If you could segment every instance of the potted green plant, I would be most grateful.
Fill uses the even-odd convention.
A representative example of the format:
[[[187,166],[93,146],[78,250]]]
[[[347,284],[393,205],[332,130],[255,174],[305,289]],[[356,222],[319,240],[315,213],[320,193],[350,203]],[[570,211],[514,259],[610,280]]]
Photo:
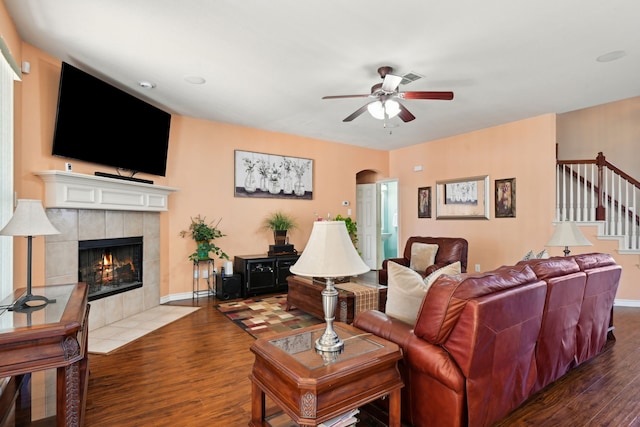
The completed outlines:
[[[264,219],[263,224],[264,228],[272,230],[274,234],[274,240],[276,245],[286,243],[287,231],[297,227],[296,221],[290,216],[280,211],[277,211],[272,213]]]
[[[353,221],[351,217],[344,217],[339,214],[335,217],[335,221],[344,221],[350,238],[357,250],[357,244],[358,240],[357,235],[357,222]]]
[[[229,259],[229,256],[216,245],[213,241],[217,238],[225,236],[218,227],[221,219],[216,223],[206,221],[206,217],[200,215],[191,218],[191,223],[188,229],[180,232],[181,237],[190,237],[198,244],[195,252],[189,255],[189,259],[193,261],[208,259],[211,252],[223,259]]]

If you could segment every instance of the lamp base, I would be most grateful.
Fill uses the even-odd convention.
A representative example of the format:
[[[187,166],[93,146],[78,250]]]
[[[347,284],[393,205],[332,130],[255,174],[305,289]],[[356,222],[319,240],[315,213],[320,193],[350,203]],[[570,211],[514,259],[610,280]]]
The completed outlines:
[[[315,345],[315,349],[321,352],[338,353],[344,350],[344,343],[338,336],[336,332],[331,329],[331,331],[328,327],[320,338],[316,340]]]
[[[321,337],[315,342],[315,349],[321,352],[338,352],[342,351],[344,347],[344,343],[338,336],[338,335],[333,328],[333,324],[338,298],[338,293],[334,286],[334,278],[326,278],[326,288],[321,292],[326,325],[325,330]]]
[[[28,294],[16,300],[13,305],[9,309],[10,311],[23,312],[29,312],[38,310],[44,308],[47,304],[56,302],[56,300],[47,298],[43,296],[37,295],[32,295],[28,293]]]

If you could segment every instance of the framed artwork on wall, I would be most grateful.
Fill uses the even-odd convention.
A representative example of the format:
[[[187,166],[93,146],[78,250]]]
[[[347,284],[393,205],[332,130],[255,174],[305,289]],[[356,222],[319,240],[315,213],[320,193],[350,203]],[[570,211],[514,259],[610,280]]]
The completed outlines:
[[[234,191],[235,197],[281,198],[311,200],[313,196],[313,163],[312,159],[235,150],[235,168]]]
[[[431,218],[431,187],[419,187],[418,190],[418,218]]]
[[[489,219],[489,201],[488,197],[489,175],[439,181],[436,182],[436,219]]]
[[[516,193],[515,178],[511,178],[507,179],[495,180],[495,217],[499,218],[516,217]]]

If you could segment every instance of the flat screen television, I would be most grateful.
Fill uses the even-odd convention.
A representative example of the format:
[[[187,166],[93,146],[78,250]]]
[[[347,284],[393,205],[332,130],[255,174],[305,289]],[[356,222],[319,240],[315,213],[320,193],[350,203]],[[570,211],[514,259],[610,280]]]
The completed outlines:
[[[170,114],[95,77],[63,61],[59,85],[58,101],[52,152],[53,155],[113,167],[119,172],[120,169],[130,171],[132,176],[139,172],[165,177],[171,116]]]

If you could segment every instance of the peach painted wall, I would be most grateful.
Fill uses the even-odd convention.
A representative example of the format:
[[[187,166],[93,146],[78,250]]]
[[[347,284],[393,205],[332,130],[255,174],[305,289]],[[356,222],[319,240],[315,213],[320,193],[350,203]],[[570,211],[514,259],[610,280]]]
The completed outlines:
[[[341,206],[342,199],[351,201],[352,214],[355,218],[355,191],[356,175],[360,170],[369,169],[378,171],[384,176],[388,175],[388,156],[387,152],[235,126],[173,115],[168,158],[167,178],[141,174],[140,177],[152,179],[156,184],[178,188],[179,192],[169,195],[169,212],[161,214],[161,259],[166,260],[161,267],[161,296],[192,292],[192,268],[187,256],[194,251],[195,242],[180,237],[179,232],[189,226],[191,216],[201,214],[212,220],[222,218],[220,227],[227,236],[216,241],[229,256],[265,253],[273,242],[272,235],[259,227],[267,213],[280,209],[291,214],[299,221],[299,228],[290,233],[290,240],[298,250],[303,250],[316,215],[347,215],[347,208]],[[51,156],[51,143],[53,134],[61,61],[48,55],[29,45],[23,44],[23,60],[31,61],[31,71],[19,86],[23,100],[22,113],[24,117],[20,135],[16,135],[16,152],[15,163],[16,189],[19,198],[44,198],[44,183],[32,172],[47,169],[63,170],[66,159]],[[302,200],[239,198],[234,197],[234,150],[241,150],[314,159],[314,200]],[[44,280],[44,239],[36,238],[34,243],[33,276],[34,284]],[[96,171],[114,172],[107,167],[71,160],[74,172],[90,174]],[[25,282],[25,260],[16,255],[15,269],[15,284]],[[16,238],[16,254],[25,252]]]
[[[477,263],[482,271],[487,271],[503,265],[510,265],[518,261],[530,250],[540,252],[553,233],[555,214],[555,171],[556,115],[549,114],[394,151],[390,153],[390,176],[399,179],[400,217],[400,243],[412,235],[433,236],[462,236],[469,241],[468,270],[473,271]],[[437,220],[435,210],[435,181],[477,176],[490,175],[490,220]],[[572,253],[601,252],[610,253],[623,268],[622,278],[616,298],[636,306],[640,300],[640,290],[636,284],[640,281],[639,255],[622,255],[617,252],[618,242],[597,239],[597,226],[580,227],[593,246],[571,248]],[[516,178],[516,218],[495,218],[494,184],[496,179]],[[417,188],[432,186],[432,219],[417,218]],[[562,248],[546,248],[551,256],[562,255]],[[422,172],[413,172],[416,165],[423,166]]]
[[[400,242],[406,241],[410,235],[435,236],[458,236],[466,238],[469,242],[468,270],[473,272],[477,263],[483,272],[518,261],[530,250],[541,251],[553,231],[554,207],[555,178],[553,173],[555,161],[555,115],[546,115],[394,151],[390,156],[390,175],[399,179],[400,204],[402,208],[400,219]],[[436,219],[435,199],[436,181],[488,175],[490,179],[489,191],[490,219],[456,220]],[[516,218],[494,218],[494,180],[516,177]],[[432,218],[417,218],[417,188],[427,186],[432,187]],[[413,172],[416,165],[422,165],[423,171]]]
[[[594,159],[599,151],[603,151],[607,160],[633,177],[640,180],[640,163],[636,154],[640,151],[640,96],[558,115],[557,125],[558,133],[558,158],[562,160],[575,160]]]

